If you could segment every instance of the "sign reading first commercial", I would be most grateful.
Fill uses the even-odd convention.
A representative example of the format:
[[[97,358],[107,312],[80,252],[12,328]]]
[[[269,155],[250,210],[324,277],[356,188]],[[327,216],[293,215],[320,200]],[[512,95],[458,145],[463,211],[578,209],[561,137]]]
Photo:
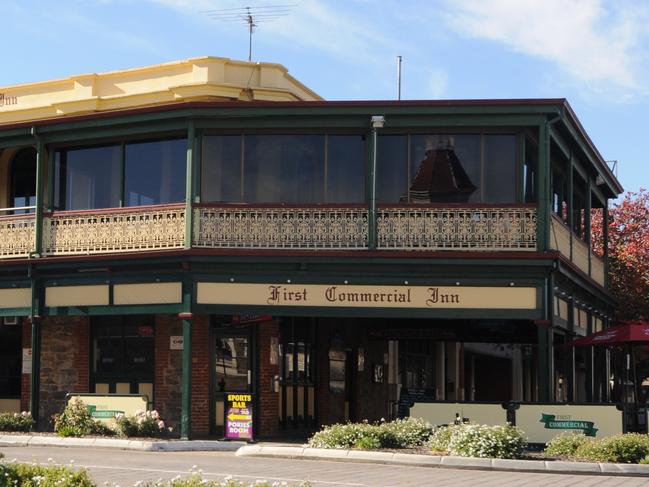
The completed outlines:
[[[334,285],[308,284],[213,283],[202,282],[197,285],[197,303],[202,304],[232,304],[236,305],[341,307],[402,308],[437,309],[441,308],[462,309],[537,309],[537,290],[533,287],[440,286]]]

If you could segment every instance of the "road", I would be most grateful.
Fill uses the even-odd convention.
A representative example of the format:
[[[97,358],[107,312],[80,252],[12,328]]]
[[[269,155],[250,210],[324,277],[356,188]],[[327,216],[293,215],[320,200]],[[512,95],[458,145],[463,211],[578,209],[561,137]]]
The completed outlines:
[[[4,453],[6,460],[16,459],[21,462],[32,462],[47,463],[49,458],[58,463],[68,464],[72,461],[74,466],[87,468],[98,485],[129,487],[139,480],[148,481],[173,478],[178,475],[186,475],[194,465],[201,470],[205,479],[216,480],[231,475],[243,481],[254,482],[256,478],[298,484],[303,481],[308,481],[315,487],[345,486],[352,487],[427,486],[443,487],[448,486],[492,486],[496,487],[541,486],[561,487],[566,486],[649,486],[648,478],[505,472],[415,467],[390,466],[375,464],[239,457],[229,452],[149,452],[100,449],[31,446],[33,447],[0,447],[0,452]]]

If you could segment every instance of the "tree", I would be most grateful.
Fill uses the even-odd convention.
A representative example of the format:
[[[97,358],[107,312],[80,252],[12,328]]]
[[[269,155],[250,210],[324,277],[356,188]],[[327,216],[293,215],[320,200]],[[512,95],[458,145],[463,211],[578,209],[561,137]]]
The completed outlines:
[[[609,275],[611,291],[620,303],[616,318],[623,319],[649,319],[649,191],[640,188],[639,192],[626,192],[622,201],[613,205],[609,210]],[[603,215],[601,210],[593,212],[591,226],[593,250],[598,255],[603,255]]]

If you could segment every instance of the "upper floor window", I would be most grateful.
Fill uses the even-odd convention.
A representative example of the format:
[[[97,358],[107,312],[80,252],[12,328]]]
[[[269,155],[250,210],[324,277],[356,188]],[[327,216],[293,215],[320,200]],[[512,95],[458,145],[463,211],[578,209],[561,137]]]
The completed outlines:
[[[365,157],[365,141],[363,135],[333,134],[239,134],[235,135],[212,135],[203,137],[201,199],[206,202],[290,203],[358,203],[364,201]]]
[[[377,196],[380,202],[389,203],[403,202],[412,203],[501,203],[514,202],[516,197],[516,136],[509,134],[426,134],[394,135],[389,134],[379,136],[377,162]]]
[[[10,179],[11,183],[10,198],[10,207],[17,208],[34,206],[36,201],[36,151],[32,148],[26,148],[20,150],[15,156],[11,164],[11,174]],[[22,210],[14,210],[14,213],[33,213],[34,209],[24,209]]]
[[[62,210],[75,210],[173,203],[183,201],[185,196],[186,162],[186,139],[172,139],[149,141],[57,150],[55,154],[54,208]]]

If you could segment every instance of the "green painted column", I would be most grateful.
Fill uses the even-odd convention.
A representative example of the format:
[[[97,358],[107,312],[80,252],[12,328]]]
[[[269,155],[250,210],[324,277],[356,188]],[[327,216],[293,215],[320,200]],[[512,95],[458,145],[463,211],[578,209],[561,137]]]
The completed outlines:
[[[537,364],[538,400],[542,402],[548,402],[553,400],[554,360],[553,353],[553,309],[554,287],[554,280],[553,276],[549,276],[546,280],[543,291],[543,320],[537,322]]]
[[[32,133],[36,139],[36,172],[35,223],[35,238],[33,255],[40,256],[42,252],[43,218],[44,186],[45,146],[41,139],[37,136],[34,127]]]
[[[549,246],[551,202],[551,197],[550,193],[551,187],[550,183],[551,179],[550,156],[550,139],[549,135],[548,122],[544,121],[539,126],[538,162],[539,176],[537,179],[537,195],[538,201],[537,224],[537,251],[546,251]]]
[[[368,222],[368,247],[371,251],[377,248],[377,210],[376,187],[377,150],[378,138],[377,127],[373,125],[371,133],[370,155],[369,178],[369,199]]]
[[[569,257],[572,261],[573,257],[574,219],[574,156],[571,151],[571,154],[568,166],[568,192],[567,196],[568,214],[567,213],[568,220],[567,224],[570,231],[570,253]]]
[[[191,313],[193,298],[193,282],[188,274],[183,278],[183,312],[178,315],[182,321],[183,327],[182,373],[181,412],[181,439],[188,440],[191,434],[191,404],[192,374],[192,326],[193,314]]]
[[[40,390],[41,340],[41,311],[42,304],[41,300],[40,283],[38,279],[32,277],[31,286],[32,298],[30,314],[31,330],[31,340],[32,360],[31,365],[32,369],[30,379],[30,410],[35,421],[34,430],[39,431],[41,425],[39,420]]]
[[[195,177],[194,176],[195,142],[195,127],[193,121],[190,121],[187,131],[187,144],[186,167],[186,186],[185,209],[185,248],[191,248],[193,240],[193,210],[194,188]]]
[[[191,348],[192,334],[192,313],[180,313],[183,325],[183,340],[182,363],[182,388],[181,411],[181,439],[185,440],[189,439],[191,431],[191,376],[192,354]]]
[[[592,276],[592,258],[593,256],[591,238],[591,223],[592,201],[592,182],[590,177],[587,184],[586,192],[587,190],[585,201],[585,218],[584,216],[585,222],[584,239],[588,245],[588,274]]]
[[[609,215],[608,200],[606,200],[604,204],[603,213],[603,238],[604,260],[604,284],[607,289],[610,283],[609,278]]]

